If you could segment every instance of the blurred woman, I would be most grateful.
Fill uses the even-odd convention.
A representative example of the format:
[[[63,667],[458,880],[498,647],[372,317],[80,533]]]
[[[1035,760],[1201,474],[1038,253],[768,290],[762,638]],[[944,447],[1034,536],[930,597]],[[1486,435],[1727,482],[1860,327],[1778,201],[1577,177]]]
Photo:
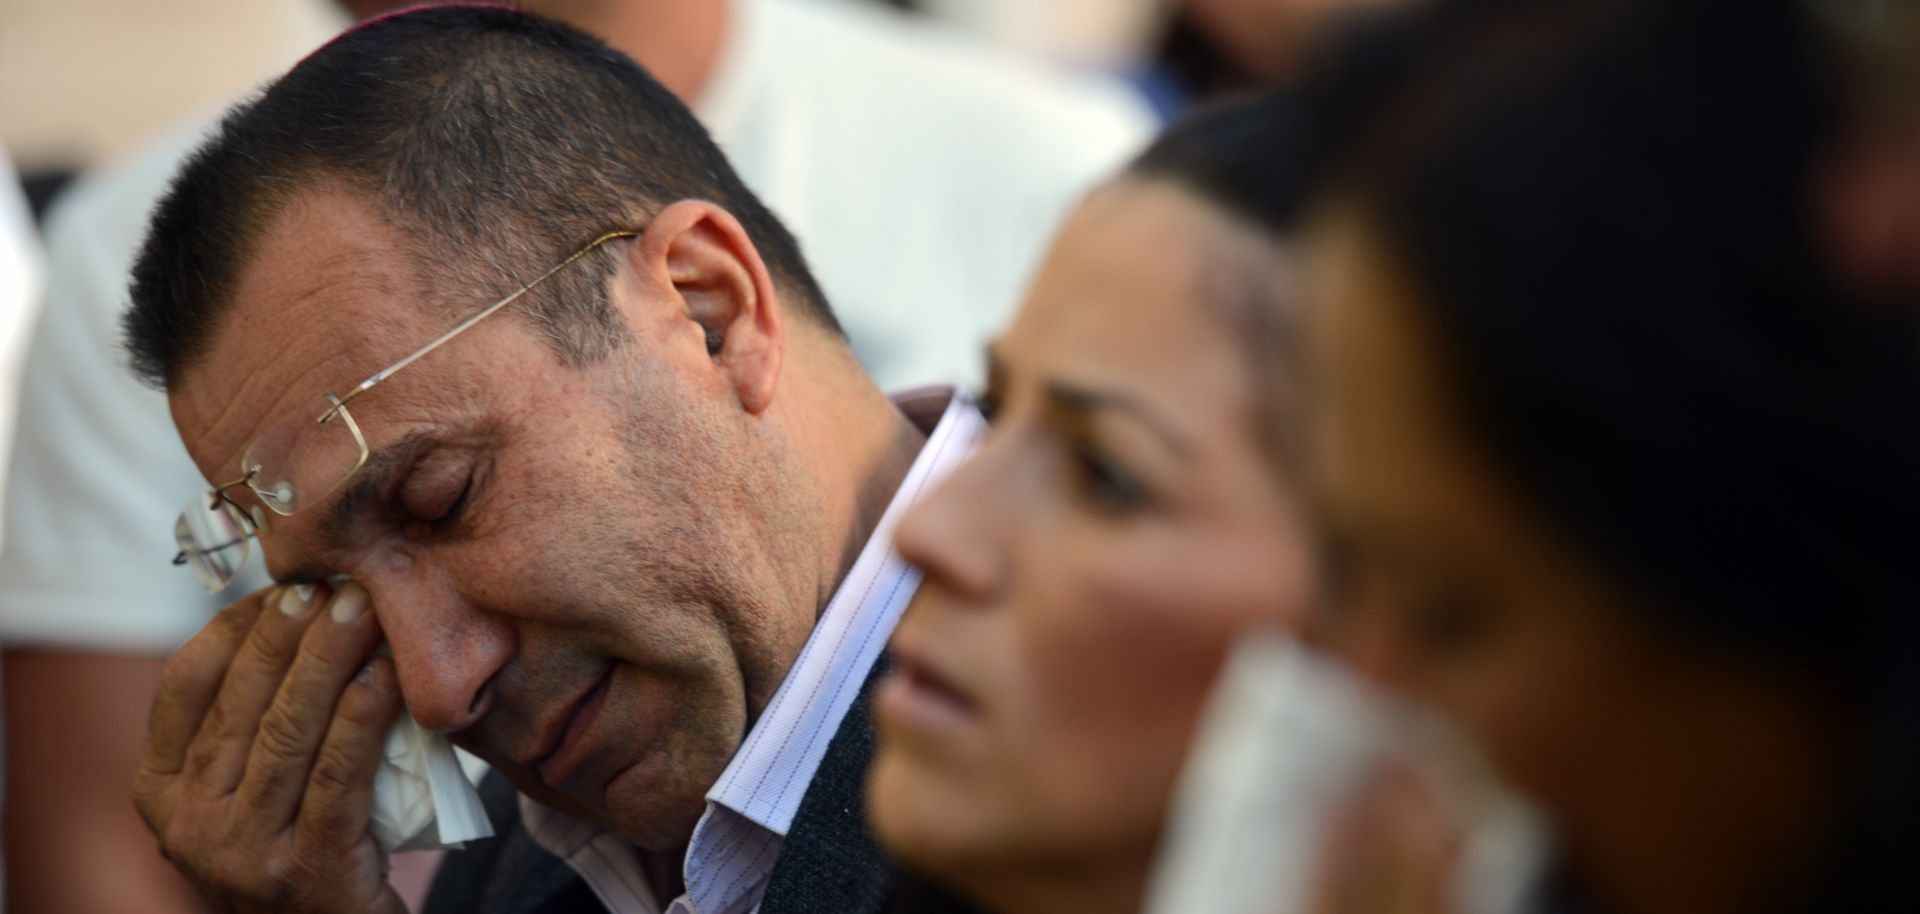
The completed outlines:
[[[1643,913],[1914,910],[1920,775],[1920,362],[1913,300],[1864,306],[1837,291],[1835,264],[1818,232],[1814,180],[1839,126],[1822,37],[1787,0],[1479,3],[1408,55],[1408,74],[1373,99],[1371,121],[1344,159],[1346,176],[1312,230],[1309,408],[1313,473],[1332,520],[1340,646],[1359,668],[1443,712],[1548,813],[1565,853],[1554,891],[1566,909]]]
[[[1293,400],[1278,384],[1290,281],[1282,241],[1302,194],[1299,127],[1284,99],[1268,98],[1203,115],[1160,140],[1125,175],[1094,193],[1065,225],[1013,326],[993,345],[984,408],[992,425],[979,453],[904,521],[897,536],[902,555],[925,570],[926,580],[893,641],[894,672],[875,699],[880,746],[870,787],[872,814],[880,837],[902,860],[1002,914],[1137,911],[1176,772],[1230,639],[1251,625],[1290,626],[1301,622],[1315,587],[1288,459]]]

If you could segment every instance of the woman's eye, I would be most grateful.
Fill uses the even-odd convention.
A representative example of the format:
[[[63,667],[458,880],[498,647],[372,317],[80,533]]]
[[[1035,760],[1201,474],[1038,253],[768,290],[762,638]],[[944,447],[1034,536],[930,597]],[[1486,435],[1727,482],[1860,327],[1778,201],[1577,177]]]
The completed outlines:
[[[1491,623],[1490,614],[1481,602],[1457,591],[1440,589],[1425,592],[1412,599],[1408,605],[1408,618],[1411,634],[1422,649],[1431,654],[1455,654],[1472,647],[1486,635]]]
[[[1148,499],[1146,491],[1136,478],[1108,455],[1096,448],[1080,447],[1073,455],[1078,480],[1086,497],[1101,509],[1116,513],[1130,511],[1146,505]]]

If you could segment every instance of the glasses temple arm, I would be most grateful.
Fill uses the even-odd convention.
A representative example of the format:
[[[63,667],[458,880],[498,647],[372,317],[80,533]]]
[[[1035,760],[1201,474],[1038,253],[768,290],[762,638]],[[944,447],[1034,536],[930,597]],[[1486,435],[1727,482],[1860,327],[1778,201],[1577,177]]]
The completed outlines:
[[[348,402],[515,301],[554,275],[608,241],[618,238],[636,237],[639,233],[631,230],[618,230],[605,233],[494,304],[470,316],[393,364],[371,375],[338,399],[334,407],[320,417],[319,422],[329,421]]]

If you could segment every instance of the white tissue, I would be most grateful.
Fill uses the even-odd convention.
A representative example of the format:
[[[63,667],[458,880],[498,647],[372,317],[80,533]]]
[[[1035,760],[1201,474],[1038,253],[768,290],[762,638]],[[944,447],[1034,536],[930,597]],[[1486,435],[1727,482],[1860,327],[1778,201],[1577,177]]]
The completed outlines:
[[[1145,910],[1150,914],[1296,914],[1306,910],[1320,874],[1325,831],[1381,759],[1411,751],[1436,778],[1450,806],[1463,820],[1465,847],[1453,876],[1454,909],[1469,914],[1513,914],[1524,909],[1545,853],[1544,836],[1532,814],[1478,769],[1463,745],[1434,720],[1389,704],[1341,668],[1282,635],[1267,633],[1248,638],[1234,651],[1218,683],[1182,778]]]
[[[473,782],[464,767],[462,753],[443,737],[420,726],[410,715],[405,715],[388,731],[383,762],[375,775],[370,831],[383,853],[454,847],[464,842],[492,836],[493,829]],[[485,765],[473,759],[470,764],[484,774]]]

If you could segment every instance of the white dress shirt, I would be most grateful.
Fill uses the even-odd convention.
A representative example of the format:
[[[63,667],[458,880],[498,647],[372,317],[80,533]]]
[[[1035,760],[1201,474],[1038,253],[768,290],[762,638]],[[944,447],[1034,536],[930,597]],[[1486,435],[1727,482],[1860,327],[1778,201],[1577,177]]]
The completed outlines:
[[[925,388],[895,396],[896,405],[930,435],[867,543],[832,597],[791,669],[725,771],[706,795],[707,811],[698,822],[683,863],[684,895],[663,904],[647,881],[637,850],[614,834],[521,797],[521,816],[534,840],[569,864],[593,889],[612,914],[745,914],[756,909],[798,808],[828,747],[919,583],[920,575],[893,549],[893,531],[904,514],[968,455],[984,431],[984,421],[970,398],[950,388]]]
[[[863,361],[887,390],[977,377],[981,344],[1010,312],[1059,219],[1086,189],[1134,152],[1152,129],[1144,108],[1116,83],[1068,76],[1002,55],[871,4],[829,0],[737,0],[730,36],[707,91],[694,107],[746,180],[794,232]],[[92,650],[164,653],[192,634],[218,605],[185,570],[171,567],[173,517],[205,483],[178,440],[163,396],[140,386],[125,369],[118,320],[127,300],[128,274],[149,213],[182,161],[212,125],[211,118],[163,140],[126,164],[83,179],[57,203],[48,223],[47,309],[33,340],[3,527],[13,541],[0,551],[0,641]],[[258,561],[228,595],[264,585]]]

